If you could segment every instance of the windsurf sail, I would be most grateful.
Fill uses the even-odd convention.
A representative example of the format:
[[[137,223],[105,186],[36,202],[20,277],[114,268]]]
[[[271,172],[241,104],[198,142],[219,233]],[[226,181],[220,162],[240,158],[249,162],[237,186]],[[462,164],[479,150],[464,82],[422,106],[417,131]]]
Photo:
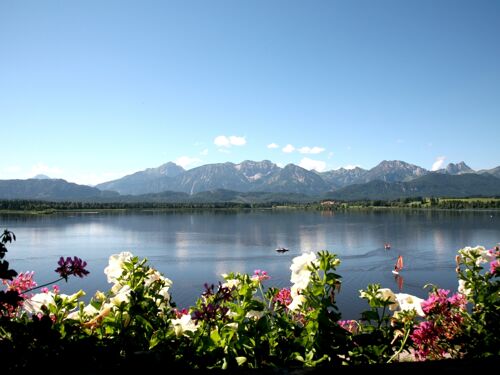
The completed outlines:
[[[395,266],[395,270],[399,272],[402,268],[403,270],[404,265],[403,261],[403,257],[400,255],[397,260]]]

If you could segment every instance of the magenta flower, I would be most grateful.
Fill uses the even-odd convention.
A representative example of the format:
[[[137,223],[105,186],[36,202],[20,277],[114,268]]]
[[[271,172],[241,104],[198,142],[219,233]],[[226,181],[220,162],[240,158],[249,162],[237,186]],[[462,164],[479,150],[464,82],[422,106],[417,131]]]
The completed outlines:
[[[288,306],[292,301],[291,292],[289,288],[284,288],[280,290],[274,298],[274,301],[277,302],[283,306]]]
[[[58,262],[59,267],[55,271],[63,278],[67,281],[68,277],[72,275],[80,277],[86,276],[90,272],[85,269],[86,265],[87,267],[87,262],[83,261],[82,259],[75,256],[74,258],[68,257],[65,260],[62,256]]]
[[[188,309],[184,308],[180,310],[179,310],[176,308],[174,308],[173,311],[174,312],[177,319],[181,318],[184,315],[190,314],[189,313]]]
[[[337,323],[344,329],[348,331],[353,334],[356,334],[358,331],[358,324],[356,320],[339,320]]]
[[[415,329],[410,337],[413,341],[416,349],[416,355],[420,360],[431,359],[442,359],[450,348],[449,342],[462,331],[464,322],[463,313],[465,310],[467,302],[466,297],[462,294],[458,293],[448,297],[449,290],[438,289],[438,290],[430,294],[428,299],[422,303],[422,310],[425,312],[427,321],[420,323]]]
[[[498,275],[500,272],[500,262],[497,258],[497,260],[491,262],[490,265],[490,273],[496,275]]]

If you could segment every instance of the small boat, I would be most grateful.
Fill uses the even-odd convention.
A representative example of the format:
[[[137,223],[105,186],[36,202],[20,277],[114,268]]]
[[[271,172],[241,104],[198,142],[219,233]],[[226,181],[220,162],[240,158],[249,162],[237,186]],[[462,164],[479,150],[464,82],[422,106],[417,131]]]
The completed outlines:
[[[403,264],[403,257],[400,255],[399,255],[393,270],[392,269],[392,273],[398,275],[401,270],[402,270],[404,265]]]
[[[275,250],[280,253],[284,253],[288,251],[289,251],[289,249],[282,247],[280,247]]]
[[[391,246],[390,243],[385,243],[384,246],[385,249],[388,250],[392,247]]]

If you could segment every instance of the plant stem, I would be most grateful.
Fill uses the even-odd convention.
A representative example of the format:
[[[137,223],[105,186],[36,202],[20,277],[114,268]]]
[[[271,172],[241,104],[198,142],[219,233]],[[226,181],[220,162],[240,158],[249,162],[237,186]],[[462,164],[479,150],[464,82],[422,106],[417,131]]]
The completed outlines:
[[[387,363],[391,363],[391,361],[395,359],[403,350],[405,346],[407,340],[409,336],[410,331],[411,331],[409,327],[406,330],[405,335],[402,341],[400,348],[396,352],[387,362]]]
[[[32,291],[36,289],[45,287],[60,281],[64,279],[64,277],[62,277],[58,279],[51,282],[46,283],[29,289],[22,291],[22,293],[27,293]]]

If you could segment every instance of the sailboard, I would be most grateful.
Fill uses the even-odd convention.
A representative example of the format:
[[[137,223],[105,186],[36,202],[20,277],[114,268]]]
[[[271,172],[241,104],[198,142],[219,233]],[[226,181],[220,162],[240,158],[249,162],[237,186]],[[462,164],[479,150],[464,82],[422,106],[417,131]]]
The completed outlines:
[[[404,266],[403,261],[403,257],[400,255],[398,258],[394,267],[394,270],[391,271],[393,272],[391,273],[398,274],[400,273],[398,272],[402,270]]]

